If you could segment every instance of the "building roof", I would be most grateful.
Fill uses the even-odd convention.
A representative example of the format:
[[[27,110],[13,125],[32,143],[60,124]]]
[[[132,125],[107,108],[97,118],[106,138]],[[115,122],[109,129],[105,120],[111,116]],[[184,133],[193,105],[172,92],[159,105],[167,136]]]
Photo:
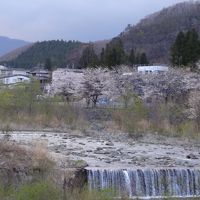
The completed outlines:
[[[0,65],[0,70],[3,70],[8,69],[8,68],[2,65]]]
[[[138,71],[168,71],[169,67],[165,66],[160,66],[156,65],[158,66],[138,66]]]
[[[23,68],[8,68],[14,71],[23,71],[27,72],[30,71]]]
[[[20,76],[21,77],[22,76],[27,78],[31,78],[29,76],[21,74],[18,74],[14,75],[9,75],[1,76],[0,79],[13,77]]]
[[[30,70],[29,73],[49,73],[49,71],[45,69],[41,68],[34,68]]]

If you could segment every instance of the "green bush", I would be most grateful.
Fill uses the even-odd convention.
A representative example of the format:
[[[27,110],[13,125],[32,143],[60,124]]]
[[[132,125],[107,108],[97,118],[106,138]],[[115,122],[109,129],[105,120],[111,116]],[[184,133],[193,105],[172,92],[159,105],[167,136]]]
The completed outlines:
[[[113,200],[115,196],[113,191],[108,189],[104,190],[94,190],[90,191],[87,187],[81,190],[79,189],[75,189],[72,191],[66,191],[65,195],[63,195],[63,190],[59,189],[54,185],[50,183],[45,181],[40,181],[42,182],[35,182],[30,184],[26,184],[22,186],[17,190],[16,191],[11,187],[8,188],[0,187],[0,199],[3,200]],[[124,200],[127,198],[121,198]]]
[[[37,182],[35,183],[34,183],[22,186],[16,193],[15,198],[15,200],[60,200],[62,195],[61,194],[59,190],[53,185],[49,183],[45,182]]]
[[[84,189],[80,191],[75,190],[71,193],[69,193],[67,194],[65,199],[63,200],[113,200],[115,196],[113,191],[108,189],[102,190],[94,190],[90,191],[86,188],[87,189]]]
[[[10,200],[14,198],[12,198],[14,195],[14,191],[13,187],[6,187],[0,186],[0,199],[3,200]]]
[[[115,109],[112,111],[112,119],[118,124],[120,128],[129,133],[130,136],[136,136],[137,133],[145,131],[146,127],[146,126],[148,123],[148,108],[145,106],[140,98],[136,96],[134,96],[134,100],[130,105],[125,108],[121,108]]]

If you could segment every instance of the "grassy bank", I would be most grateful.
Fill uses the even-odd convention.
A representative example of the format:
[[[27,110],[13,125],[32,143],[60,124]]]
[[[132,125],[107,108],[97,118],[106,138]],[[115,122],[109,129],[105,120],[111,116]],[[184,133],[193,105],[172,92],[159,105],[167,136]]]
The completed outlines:
[[[17,190],[12,187],[8,187],[6,188],[0,187],[0,199],[3,200],[110,200],[114,199],[114,197],[113,193],[109,190],[98,191],[96,190],[90,191],[87,189],[68,191],[64,193],[62,189],[51,183],[46,181],[37,181],[39,182],[34,182],[29,184],[25,184],[23,185],[19,188]]]
[[[60,130],[71,129],[78,129],[84,133],[94,122],[101,124],[103,128],[115,131],[121,131],[128,132],[132,136],[136,137],[142,134],[148,133],[152,133],[176,136],[180,136],[196,138],[199,137],[200,129],[200,111],[199,107],[195,107],[195,117],[189,114],[190,110],[188,104],[172,101],[165,102],[157,101],[159,102],[145,103],[139,97],[133,96],[129,103],[123,106],[123,102],[117,102],[122,106],[114,107],[111,105],[88,108],[83,104],[78,102],[67,102],[60,96],[48,97],[44,97],[40,90],[39,85],[36,81],[30,84],[24,84],[11,88],[5,88],[0,90],[0,127],[3,133],[15,130],[39,130],[47,128]]]
[[[0,187],[0,199],[3,200],[109,200],[118,199],[123,200],[127,200],[131,199],[127,197],[117,198],[113,194],[112,190],[103,190],[99,191],[97,190],[89,191],[88,189],[69,191],[64,195],[63,191],[58,188],[54,185],[48,182],[44,181],[39,181],[41,182],[36,182],[29,184],[24,185],[17,190],[13,189],[12,187],[8,188],[4,188]],[[184,199],[187,200],[191,200],[200,199],[196,197],[186,198],[180,198],[166,197],[162,199],[169,200],[180,200]],[[134,198],[134,199],[138,200],[143,198]],[[157,200],[155,199],[151,198],[153,199],[151,200]]]

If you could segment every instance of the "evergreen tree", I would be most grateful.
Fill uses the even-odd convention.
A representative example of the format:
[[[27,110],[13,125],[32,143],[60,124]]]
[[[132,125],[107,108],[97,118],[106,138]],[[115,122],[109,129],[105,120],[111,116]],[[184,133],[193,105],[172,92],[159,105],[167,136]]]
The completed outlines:
[[[143,53],[141,53],[140,58],[140,63],[138,64],[146,65],[144,64],[149,64],[148,60],[147,59],[146,55],[143,51]]]
[[[125,54],[122,42],[120,38],[114,38],[110,43],[106,45],[105,56],[105,65],[107,65],[109,67],[116,66],[124,63],[125,61]]]
[[[185,36],[183,32],[180,32],[177,36],[177,37],[174,44],[173,45],[171,49],[172,61],[173,64],[176,65],[180,66],[181,65],[184,63],[183,58],[185,58],[184,53],[185,43],[186,41]]]
[[[101,65],[103,65],[104,67],[105,63],[105,49],[103,47],[100,55],[100,61]]]
[[[140,64],[140,60],[141,56],[139,52],[138,54],[137,52],[135,60],[135,64]]]
[[[185,48],[185,52],[184,50],[185,56],[184,54],[185,62],[184,64],[190,64],[188,63],[194,64],[198,61],[200,53],[200,43],[199,39],[198,34],[195,29],[191,29],[193,30],[187,32],[185,38],[186,36]]]
[[[47,58],[45,61],[45,66],[44,64],[45,69],[50,70],[48,71],[52,71],[53,70],[52,63],[50,58]]]
[[[197,31],[193,29],[191,30],[190,30],[185,33],[181,32],[178,34],[176,39],[171,49],[171,61],[173,65],[178,66],[187,66],[188,64],[192,64],[194,67],[194,65],[198,60],[200,57],[200,43]]]
[[[98,58],[94,50],[93,45],[90,45],[84,49],[82,53],[82,55],[79,61],[79,63],[81,66],[81,68],[90,67],[96,67],[94,66],[98,65]]]
[[[129,58],[128,58],[131,65],[137,64],[136,63],[136,58],[134,49],[131,49],[131,51],[129,55]]]

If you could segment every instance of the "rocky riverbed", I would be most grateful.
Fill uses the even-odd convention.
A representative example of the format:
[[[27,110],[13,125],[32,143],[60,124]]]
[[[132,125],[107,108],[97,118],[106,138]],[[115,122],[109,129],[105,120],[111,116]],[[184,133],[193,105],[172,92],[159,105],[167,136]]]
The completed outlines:
[[[11,132],[10,140],[29,147],[34,143],[44,143],[52,154],[53,155],[58,158],[64,158],[61,160],[70,159],[74,160],[77,162],[85,161],[88,165],[89,168],[141,168],[176,168],[180,167],[187,168],[198,168],[200,165],[200,146],[198,142],[186,140],[187,139],[173,138],[148,134],[137,139],[131,138],[125,135],[110,135],[108,134],[103,136],[100,134],[88,135],[86,136],[76,132],[66,133],[44,132],[29,132],[24,131],[18,132]]]

